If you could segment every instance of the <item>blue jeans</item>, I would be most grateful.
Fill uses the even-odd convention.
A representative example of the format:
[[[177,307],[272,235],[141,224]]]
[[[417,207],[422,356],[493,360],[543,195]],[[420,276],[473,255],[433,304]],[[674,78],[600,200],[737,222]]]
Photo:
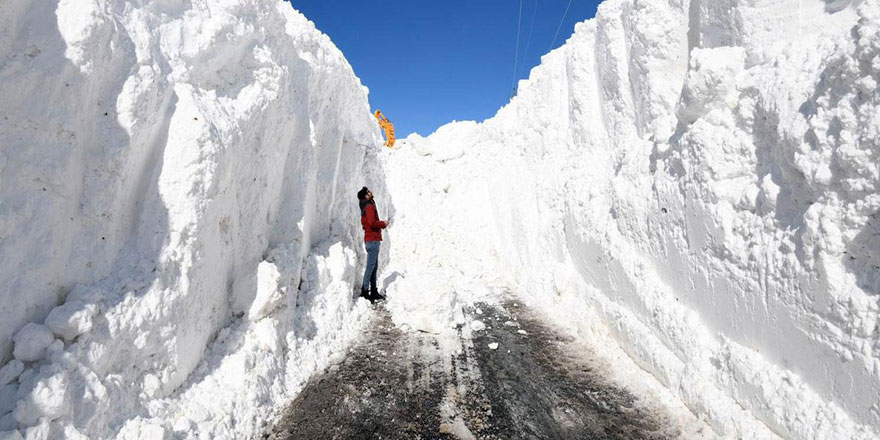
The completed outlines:
[[[365,242],[365,246],[367,254],[367,261],[363,279],[362,288],[363,290],[367,290],[371,286],[375,289],[377,288],[376,279],[378,264],[378,259],[381,242],[379,241],[370,241]]]

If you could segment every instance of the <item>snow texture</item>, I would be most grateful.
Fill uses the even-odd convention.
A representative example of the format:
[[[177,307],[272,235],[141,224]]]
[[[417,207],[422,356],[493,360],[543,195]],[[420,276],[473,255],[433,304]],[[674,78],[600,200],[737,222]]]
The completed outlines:
[[[253,321],[262,319],[276,309],[280,305],[286,291],[286,287],[281,285],[281,275],[277,267],[272,263],[264,261],[258,265],[257,272],[257,292],[248,312],[248,319]]]
[[[420,331],[435,334],[453,335],[457,327],[465,323],[463,305],[455,293],[456,289],[444,279],[435,276],[431,273],[408,273],[397,277],[387,290],[387,308],[391,313],[394,324],[403,329]]]
[[[15,359],[21,362],[31,362],[41,359],[45,354],[47,348],[55,341],[55,337],[50,329],[43,324],[29,323],[13,336],[12,340],[14,344],[14,348],[13,352]]]
[[[659,389],[722,436],[738,438],[867,439],[880,437],[880,150],[880,4],[875,0],[608,0],[560,48],[546,55],[509,104],[488,121],[450,123],[428,137],[411,136],[387,152],[370,112],[365,89],[331,41],[288,4],[276,0],[44,1],[8,0],[0,15],[0,257],[0,438],[252,438],[260,435],[312,374],[339,358],[365,321],[369,308],[353,296],[364,260],[354,192],[370,185],[390,225],[382,249],[382,281],[394,322],[402,328],[451,335],[480,331],[465,319],[467,307],[513,294],[611,359],[615,379],[641,390]]]
[[[0,386],[6,385],[17,379],[20,374],[24,371],[24,365],[22,361],[18,360],[14,360],[4,365],[0,370]]]
[[[351,295],[363,254],[355,192],[365,184],[385,193],[379,161],[381,138],[367,102],[367,93],[336,46],[288,3],[275,0],[177,1],[56,0],[41,2],[10,0],[0,10],[0,206],[0,401],[0,438],[244,438],[258,435],[310,376],[342,353],[363,323],[368,307]]]
[[[86,304],[77,300],[68,300],[68,301],[52,310],[46,318],[45,323],[54,334],[68,341],[72,340],[76,337],[91,330],[93,325],[92,320],[94,315],[97,311],[97,306],[94,304]]]
[[[508,105],[486,122],[454,122],[427,137],[414,135],[402,140],[385,165],[397,215],[391,262],[463,285],[515,292],[553,321],[610,353],[617,346],[720,435],[739,438],[864,439],[880,437],[880,139],[880,4],[875,1],[675,1],[608,0],[600,6],[596,18],[579,24],[565,45],[545,56]],[[458,291],[459,301],[466,304],[470,293]],[[430,220],[443,212],[443,223]]]

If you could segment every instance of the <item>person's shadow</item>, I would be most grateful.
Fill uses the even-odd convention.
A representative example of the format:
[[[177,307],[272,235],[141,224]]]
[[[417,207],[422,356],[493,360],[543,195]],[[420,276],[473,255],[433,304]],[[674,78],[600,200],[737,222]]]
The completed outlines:
[[[399,272],[395,271],[387,277],[382,280],[382,290],[387,292],[388,287],[400,277],[403,275]]]

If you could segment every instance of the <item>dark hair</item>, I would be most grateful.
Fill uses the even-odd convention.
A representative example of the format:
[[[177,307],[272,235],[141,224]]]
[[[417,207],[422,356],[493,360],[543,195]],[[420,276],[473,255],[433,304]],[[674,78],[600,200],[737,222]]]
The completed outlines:
[[[366,195],[369,191],[367,187],[363,187],[362,189],[358,191],[357,196],[359,200],[365,200]]]

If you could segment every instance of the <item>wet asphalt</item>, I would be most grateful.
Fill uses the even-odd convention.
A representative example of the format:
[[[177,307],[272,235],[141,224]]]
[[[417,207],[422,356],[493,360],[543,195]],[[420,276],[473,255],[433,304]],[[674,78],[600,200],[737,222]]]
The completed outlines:
[[[486,324],[486,330],[476,331],[468,339],[459,329],[460,344],[452,350],[436,335],[417,332],[404,332],[394,326],[385,308],[376,305],[376,315],[361,341],[353,346],[343,361],[312,379],[288,407],[279,421],[263,438],[274,439],[674,439],[680,435],[665,417],[644,409],[629,392],[609,384],[581,346],[545,325],[521,305],[511,301],[499,306],[479,305],[469,313]]]

